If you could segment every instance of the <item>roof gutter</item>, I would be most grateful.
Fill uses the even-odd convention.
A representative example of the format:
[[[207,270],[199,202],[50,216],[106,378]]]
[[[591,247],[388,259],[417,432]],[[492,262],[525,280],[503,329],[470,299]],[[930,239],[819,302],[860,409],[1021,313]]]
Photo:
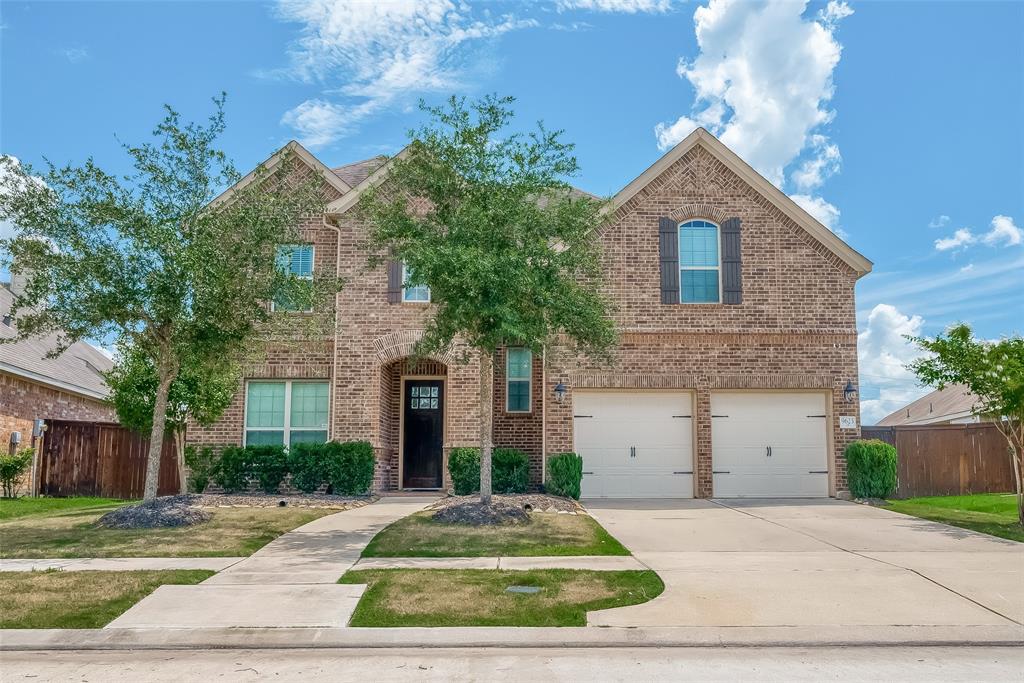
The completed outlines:
[[[45,386],[81,396],[103,401],[107,400],[109,394],[95,391],[83,387],[58,380],[52,378],[41,374],[32,372],[19,367],[2,362],[0,362],[0,370]]]

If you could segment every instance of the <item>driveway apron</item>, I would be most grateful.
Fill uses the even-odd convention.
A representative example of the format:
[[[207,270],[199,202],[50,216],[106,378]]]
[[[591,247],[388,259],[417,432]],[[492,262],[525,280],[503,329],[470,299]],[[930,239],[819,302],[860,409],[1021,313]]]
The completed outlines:
[[[337,580],[354,564],[369,541],[385,526],[426,506],[436,498],[395,497],[382,499],[375,503],[320,518],[281,536],[250,556],[198,585],[190,586],[162,586],[110,623],[106,628],[302,627],[345,627],[366,586],[337,584]]]
[[[863,505],[828,499],[808,500],[586,500],[590,513],[643,563],[656,571],[667,585],[663,595],[645,604],[588,613],[588,624],[599,626],[907,626],[993,626],[1024,627],[1024,545]]]

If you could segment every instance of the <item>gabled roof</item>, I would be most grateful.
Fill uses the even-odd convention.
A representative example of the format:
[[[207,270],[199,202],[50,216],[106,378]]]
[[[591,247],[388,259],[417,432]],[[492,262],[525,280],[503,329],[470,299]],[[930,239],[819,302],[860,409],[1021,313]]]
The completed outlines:
[[[0,371],[11,374],[64,391],[96,399],[104,399],[110,394],[101,374],[113,368],[113,361],[94,347],[84,342],[75,342],[63,353],[55,358],[46,358],[47,353],[57,347],[57,337],[53,334],[0,344]],[[0,339],[12,339],[16,337],[16,328],[3,322],[3,317],[10,312],[14,296],[5,285],[0,285]]]
[[[342,195],[352,190],[352,186],[333,170],[329,168],[296,141],[292,140],[285,145],[232,186],[222,193],[211,202],[212,207],[228,199],[232,193],[245,187],[255,179],[258,169],[262,166],[271,171],[281,160],[286,152],[292,152],[308,166],[319,173],[327,183],[333,187]]]
[[[336,215],[343,213],[353,207],[358,201],[360,196],[365,190],[378,185],[386,179],[392,164],[395,159],[405,158],[409,152],[409,146],[405,146],[399,153],[392,157],[384,159],[382,163],[376,166],[363,180],[353,187],[351,191],[327,205],[327,213]],[[365,160],[352,165],[365,164]],[[381,159],[380,156],[373,159]]]
[[[971,416],[977,399],[965,385],[954,384],[932,392],[910,403],[878,421],[877,426],[889,426],[942,423],[957,419],[963,419]]]
[[[786,215],[844,261],[860,276],[870,272],[872,263],[798,205],[704,128],[697,128],[616,194],[612,197],[610,210],[614,212],[698,144],[767,199]]]
[[[388,161],[388,157],[383,155],[379,155],[374,157],[333,168],[333,172],[337,175],[350,186],[354,188],[368,178],[373,172]]]

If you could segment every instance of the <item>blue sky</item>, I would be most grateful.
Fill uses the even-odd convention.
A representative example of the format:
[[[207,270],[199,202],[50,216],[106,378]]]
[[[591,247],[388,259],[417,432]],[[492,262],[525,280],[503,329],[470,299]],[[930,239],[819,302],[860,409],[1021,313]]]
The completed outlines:
[[[1024,329],[1024,46],[1024,2],[674,2],[670,0],[557,0],[547,3],[451,3],[446,0],[381,3],[287,0],[280,2],[0,2],[0,152],[28,161],[82,162],[89,155],[110,171],[126,169],[115,135],[134,142],[147,135],[166,101],[194,119],[208,114],[210,96],[227,90],[229,129],[222,143],[241,169],[248,169],[295,136],[331,165],[398,150],[420,115],[414,105],[418,96],[434,102],[453,92],[472,96],[494,91],[518,97],[517,113],[524,123],[542,118],[575,141],[583,172],[575,184],[597,193],[613,194],[698,123],[707,127],[876,264],[858,287],[862,404],[866,424],[922,393],[902,366],[915,354],[901,334],[935,334],[960,319],[989,339]]]

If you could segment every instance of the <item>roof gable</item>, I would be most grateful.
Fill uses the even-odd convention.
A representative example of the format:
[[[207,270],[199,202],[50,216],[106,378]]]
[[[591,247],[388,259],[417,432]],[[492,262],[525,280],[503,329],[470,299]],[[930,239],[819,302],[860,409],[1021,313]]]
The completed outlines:
[[[613,213],[622,207],[698,144],[757,192],[854,270],[859,277],[871,271],[872,263],[803,209],[704,128],[698,128],[612,197],[609,211]]]
[[[315,171],[331,186],[340,194],[344,194],[352,190],[352,186],[296,141],[292,140],[278,150],[236,183],[222,193],[211,202],[211,207],[228,200],[234,192],[245,187],[255,180],[258,171],[261,166],[271,171],[281,160],[287,152],[294,153],[302,162]]]

